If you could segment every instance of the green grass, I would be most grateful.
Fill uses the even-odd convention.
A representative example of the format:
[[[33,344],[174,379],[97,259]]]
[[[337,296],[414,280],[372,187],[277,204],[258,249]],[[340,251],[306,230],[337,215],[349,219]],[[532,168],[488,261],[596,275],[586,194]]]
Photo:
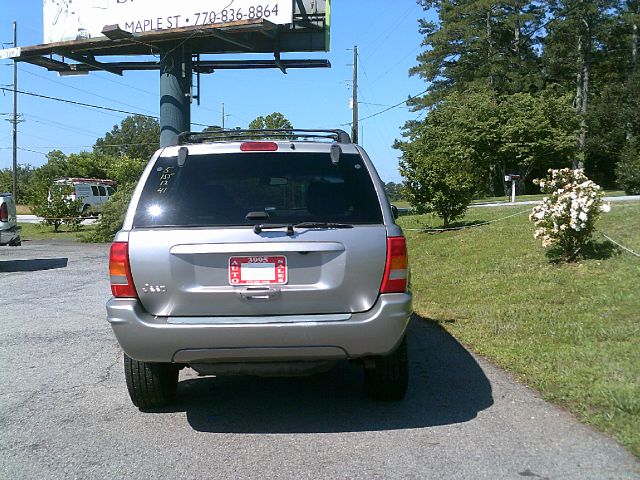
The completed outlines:
[[[59,227],[58,232],[54,231],[53,227],[39,224],[24,223],[20,223],[21,231],[21,237],[23,241],[36,240],[66,240],[81,241],[81,236],[86,234],[93,227],[89,226],[81,226],[79,231],[71,231],[67,226],[63,225]]]
[[[398,222],[405,228],[409,244],[415,309],[420,315],[440,322],[453,335],[470,348],[511,372],[521,381],[540,391],[544,398],[567,408],[582,420],[612,435],[636,455],[640,455],[640,259],[611,246],[599,232],[640,253],[640,203],[613,203],[611,213],[601,215],[594,238],[600,247],[592,258],[571,264],[556,264],[549,261],[539,241],[533,239],[533,225],[527,220],[528,212],[487,225],[458,231],[430,233],[409,230],[410,228],[437,227],[441,225],[435,216],[403,216]],[[471,209],[460,223],[465,224],[500,219],[525,210],[523,206]]]

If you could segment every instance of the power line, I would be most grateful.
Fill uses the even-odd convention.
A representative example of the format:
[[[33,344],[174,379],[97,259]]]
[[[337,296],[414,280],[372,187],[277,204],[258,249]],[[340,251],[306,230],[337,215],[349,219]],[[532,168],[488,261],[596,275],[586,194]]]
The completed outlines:
[[[66,130],[72,130],[79,134],[95,137],[100,137],[102,134],[82,129],[78,127],[50,120],[44,119],[40,117],[34,115],[28,114],[24,114],[25,117],[31,121],[37,123],[50,126],[56,128]]]
[[[371,82],[371,85],[375,83],[376,83],[387,75],[391,72],[396,69],[396,67],[402,63],[406,58],[418,51],[421,47],[421,45],[418,46],[411,51],[409,52],[397,61],[394,65],[389,68],[383,73]]]
[[[430,88],[428,88],[423,91],[417,94],[410,96],[405,100],[396,104],[392,105],[385,109],[368,116],[360,119],[361,122],[368,119],[372,118],[387,112],[400,106],[428,92]],[[341,124],[342,127],[349,124]]]
[[[371,45],[375,45],[377,48],[370,47],[369,51],[373,52],[368,56],[374,55],[377,50],[378,50],[377,45],[385,42],[409,17],[409,12],[416,7],[417,3],[412,3],[409,7],[401,16],[400,20],[388,31],[386,36],[381,39],[381,38],[384,33],[380,35],[373,41],[368,43]]]
[[[102,80],[121,85],[146,94],[153,96],[157,98],[159,97],[159,93],[143,89],[108,77],[98,74],[98,72],[93,72],[94,78],[98,78]]]
[[[102,106],[80,102],[56,97],[18,90],[16,91],[21,94],[60,102],[84,107],[108,111],[130,115],[138,115],[150,118],[158,118],[160,117],[142,114],[137,112],[133,112]],[[8,93],[9,89],[5,87],[0,87],[0,91],[1,90]]]
[[[160,116],[155,116],[134,112],[103,106],[92,104],[56,97],[30,92],[20,90],[16,90],[19,94],[51,100],[83,107],[131,115],[141,116],[158,120]],[[4,92],[13,91],[4,86],[0,86],[0,90]],[[192,125],[208,127],[209,125],[192,122]]]
[[[22,136],[23,135],[41,140],[47,141],[53,141],[49,138],[45,138],[40,136],[25,132],[22,132]],[[60,144],[59,147],[64,148],[70,148],[70,146],[68,145]],[[43,147],[38,147],[41,148],[45,148]]]
[[[24,151],[28,152],[42,155],[46,157],[49,154],[42,152],[33,150],[22,147],[17,147],[18,150]]]
[[[152,111],[100,95],[84,89],[48,78],[48,77],[31,72],[23,68],[19,68],[20,71],[66,87],[115,103],[130,107],[137,108],[150,113]],[[96,78],[118,84],[120,85],[158,98],[159,94],[124,83],[110,78],[95,74],[96,72],[93,73]],[[217,113],[221,111],[202,106],[198,107],[203,110]],[[229,114],[226,116],[232,116],[244,122],[249,122],[249,121],[234,114]],[[12,64],[7,64],[7,66],[12,66]],[[209,125],[201,125],[205,127]]]
[[[104,144],[100,147],[114,147],[137,146],[150,146],[159,145],[156,143],[124,143],[120,144]],[[86,148],[94,148],[96,145],[82,145],[78,146],[63,146],[64,149],[71,150],[76,150]],[[31,148],[48,149],[59,149],[62,147],[59,145],[55,145],[53,146],[31,146]],[[44,154],[43,152],[39,152],[34,150],[29,150],[23,147],[18,147],[18,149],[32,152],[33,153],[39,153]],[[3,150],[10,150],[12,147],[0,147],[0,151]],[[34,137],[39,139],[48,140],[41,137]]]
[[[22,68],[19,68],[20,71],[27,74],[38,77],[50,82],[88,94],[104,100],[122,105],[129,107],[138,108],[141,110],[153,113],[149,110],[142,108],[103,96],[90,91],[79,88],[76,86],[72,85],[62,82],[54,80],[45,76],[34,73]]]

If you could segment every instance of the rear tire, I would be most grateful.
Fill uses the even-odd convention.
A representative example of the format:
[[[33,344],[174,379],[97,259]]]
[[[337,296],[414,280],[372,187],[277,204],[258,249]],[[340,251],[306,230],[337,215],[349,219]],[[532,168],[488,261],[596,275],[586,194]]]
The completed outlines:
[[[365,368],[365,388],[368,396],[375,400],[394,401],[402,400],[405,396],[408,385],[408,373],[409,367],[407,341],[406,334],[396,349],[391,353],[385,356],[379,356],[372,359],[374,364],[374,368]]]
[[[141,409],[156,408],[168,405],[176,398],[179,369],[176,365],[168,364],[143,362],[135,360],[124,354],[124,365],[126,382],[129,395],[134,405]]]

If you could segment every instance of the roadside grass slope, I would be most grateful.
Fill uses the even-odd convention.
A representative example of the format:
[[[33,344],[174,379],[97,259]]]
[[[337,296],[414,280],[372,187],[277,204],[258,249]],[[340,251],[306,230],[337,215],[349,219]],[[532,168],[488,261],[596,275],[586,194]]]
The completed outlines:
[[[640,253],[640,203],[613,203],[611,212],[600,217],[594,237],[597,246],[587,259],[571,264],[550,263],[539,241],[533,239],[533,225],[528,220],[529,209],[523,206],[471,209],[459,223],[465,225],[517,215],[490,224],[457,231],[426,233],[409,229],[441,226],[435,217],[428,215],[402,217],[399,222],[405,229],[408,238],[416,312],[439,323],[464,344],[514,374],[517,379],[541,392],[544,398],[566,408],[583,421],[612,435],[636,455],[640,457],[640,259],[616,247],[603,237],[601,233]]]

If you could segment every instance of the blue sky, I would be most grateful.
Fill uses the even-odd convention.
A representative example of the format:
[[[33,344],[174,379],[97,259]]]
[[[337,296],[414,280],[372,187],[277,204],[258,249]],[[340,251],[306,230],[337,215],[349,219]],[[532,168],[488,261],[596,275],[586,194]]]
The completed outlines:
[[[328,58],[333,66],[329,69],[290,70],[286,76],[278,70],[228,70],[202,76],[202,105],[192,105],[192,122],[204,124],[221,124],[221,105],[224,101],[227,127],[246,127],[253,118],[277,111],[282,113],[298,128],[349,128],[353,46],[357,44],[359,52],[359,87],[360,119],[376,113],[426,89],[426,84],[421,79],[407,75],[421,49],[417,20],[425,15],[414,0],[333,0],[332,5],[331,48],[330,52],[288,54],[282,58]],[[68,154],[90,149],[94,142],[122,120],[127,115],[101,111],[23,95],[18,96],[18,109],[25,121],[18,126],[19,163],[38,166],[46,161],[44,154],[58,148]],[[159,115],[159,72],[125,72],[123,77],[103,72],[76,77],[61,77],[40,67],[18,63],[18,85],[21,90],[150,115]],[[372,158],[383,180],[397,182],[401,180],[397,170],[398,152],[391,147],[405,121],[418,117],[404,105],[361,122],[361,142]],[[12,21],[18,21],[18,46],[42,44],[42,0],[5,1],[0,13],[0,41],[9,48],[13,38]],[[0,168],[10,167],[12,162],[10,117],[4,114],[0,123]],[[0,64],[0,85],[7,86],[13,83],[12,61],[2,60]],[[0,114],[12,113],[12,94],[0,95]],[[243,59],[242,54],[232,58]]]

